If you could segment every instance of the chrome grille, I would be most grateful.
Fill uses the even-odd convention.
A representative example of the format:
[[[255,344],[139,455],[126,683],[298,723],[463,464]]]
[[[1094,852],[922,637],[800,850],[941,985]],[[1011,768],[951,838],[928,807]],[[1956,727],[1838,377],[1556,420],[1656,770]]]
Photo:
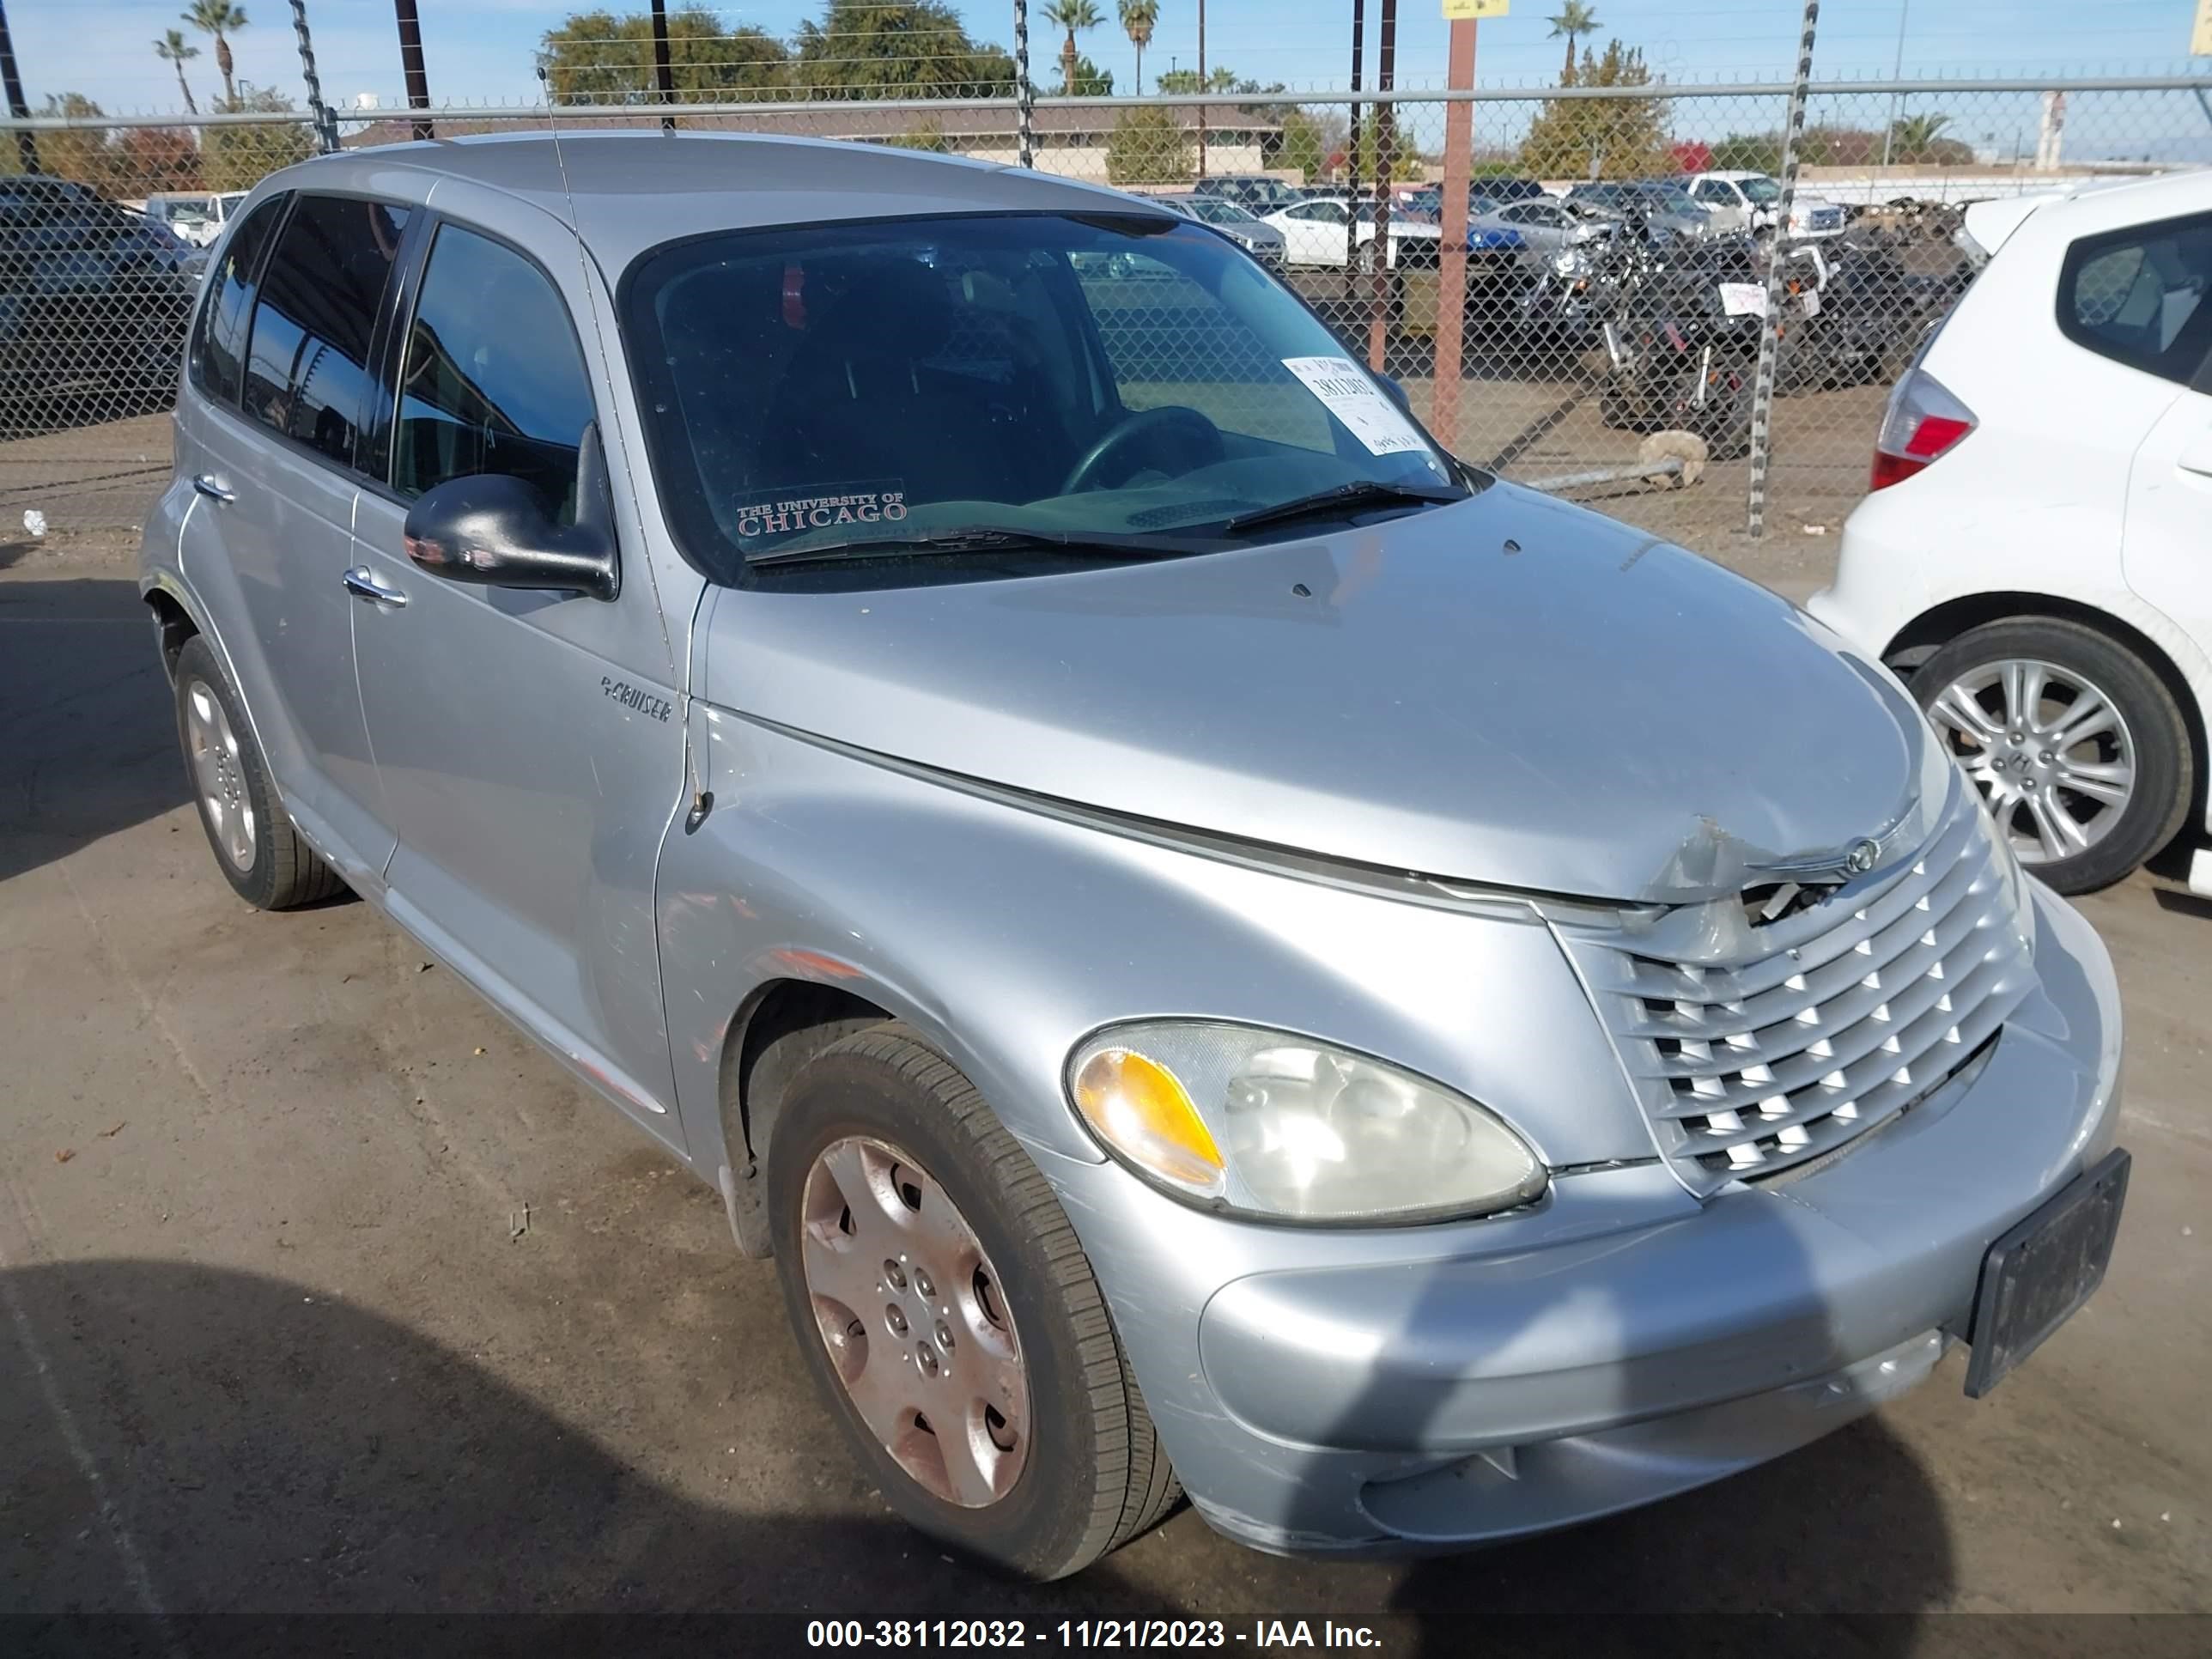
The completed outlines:
[[[1679,927],[1559,930],[1596,1002],[1662,1153],[1686,1184],[1702,1194],[1732,1180],[1757,1180],[1829,1152],[1923,1099],[1960,1070],[1995,1033],[2033,985],[2033,966],[2011,875],[1972,793],[1958,787],[1937,830],[1915,856],[1835,889],[1825,899],[1765,926],[1751,925],[1740,898],[1662,914]],[[1658,954],[1657,939],[1723,940],[1710,952]]]

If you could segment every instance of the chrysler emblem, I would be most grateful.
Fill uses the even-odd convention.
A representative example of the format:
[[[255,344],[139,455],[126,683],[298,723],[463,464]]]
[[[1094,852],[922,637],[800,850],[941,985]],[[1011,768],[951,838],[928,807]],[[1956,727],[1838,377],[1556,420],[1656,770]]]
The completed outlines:
[[[1862,875],[1872,870],[1878,860],[1881,851],[1879,843],[1871,839],[1863,839],[1851,846],[1844,858],[1843,868],[1848,876]]]

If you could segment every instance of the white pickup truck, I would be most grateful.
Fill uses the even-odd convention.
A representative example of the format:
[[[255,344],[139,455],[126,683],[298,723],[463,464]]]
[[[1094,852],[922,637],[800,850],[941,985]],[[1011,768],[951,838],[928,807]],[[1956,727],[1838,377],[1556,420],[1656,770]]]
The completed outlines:
[[[1684,183],[1698,205],[1706,210],[1715,233],[1764,229],[1774,227],[1781,198],[1781,186],[1772,177],[1749,170],[1707,171],[1691,175]],[[1794,198],[1786,234],[1791,239],[1825,237],[1841,233],[1847,220],[1842,205],[1800,192]]]

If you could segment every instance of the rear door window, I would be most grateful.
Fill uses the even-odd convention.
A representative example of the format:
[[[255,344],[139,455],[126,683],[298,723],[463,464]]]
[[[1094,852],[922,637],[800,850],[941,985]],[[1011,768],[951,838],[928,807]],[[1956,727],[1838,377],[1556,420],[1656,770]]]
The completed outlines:
[[[2070,246],[2059,277],[2058,321],[2063,332],[2087,349],[2160,377],[2186,385],[2198,378],[2212,360],[2212,215],[2197,215],[2081,239]]]
[[[549,277],[520,253],[484,237],[448,223],[438,228],[405,346],[391,477],[395,492],[409,500],[453,478],[489,473],[519,477],[536,487],[558,523],[574,523],[580,447],[595,413],[583,359],[565,304]]]
[[[282,231],[262,280],[253,317],[243,392],[245,414],[333,461],[351,467],[371,382],[369,351],[376,319],[409,215],[407,209],[357,198],[302,195]]]
[[[192,384],[207,397],[227,406],[236,406],[241,389],[246,329],[256,293],[255,283],[259,260],[281,218],[289,197],[279,195],[263,202],[226,243],[220,265],[206,277],[207,299],[198,319],[190,348],[190,374]]]

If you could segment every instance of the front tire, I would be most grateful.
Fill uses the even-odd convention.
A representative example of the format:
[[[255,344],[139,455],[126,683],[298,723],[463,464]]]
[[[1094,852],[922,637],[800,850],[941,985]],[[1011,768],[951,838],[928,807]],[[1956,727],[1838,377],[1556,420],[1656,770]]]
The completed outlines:
[[[173,676],[179,739],[200,818],[219,869],[239,896],[258,909],[279,910],[318,902],[343,890],[340,878],[301,840],[282,805],[240,701],[205,640],[197,635],[186,641],[177,657]]]
[[[769,1173],[770,1221],[787,1313],[806,1364],[853,1450],[893,1509],[922,1532],[1033,1579],[1071,1575],[1157,1522],[1179,1495],[1081,1246],[1042,1176],[963,1076],[902,1025],[887,1023],[844,1038],[808,1062],[792,1080],[773,1127]]]
[[[1978,627],[1942,647],[1914,673],[1911,689],[1970,776],[2023,863],[2062,894],[2085,893],[2120,881],[2175,836],[2192,798],[2194,754],[2184,716],[2165,682],[2134,653],[2093,627],[2055,618],[2021,618]]]

